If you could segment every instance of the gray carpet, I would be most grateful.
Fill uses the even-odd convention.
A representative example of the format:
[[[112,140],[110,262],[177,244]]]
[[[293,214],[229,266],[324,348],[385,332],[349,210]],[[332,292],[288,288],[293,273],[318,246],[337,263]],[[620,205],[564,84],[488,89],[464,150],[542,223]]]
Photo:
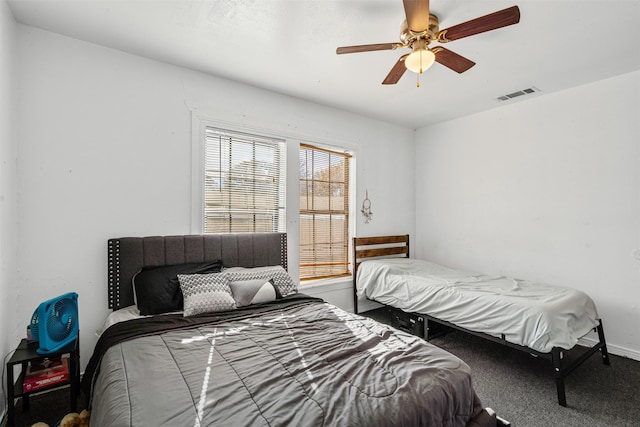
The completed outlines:
[[[70,412],[70,390],[69,386],[65,386],[43,393],[30,396],[29,403],[29,411],[23,411],[23,399],[19,398],[15,406],[15,427],[28,427],[37,422],[45,422],[52,427],[62,419],[66,414]],[[79,412],[84,408],[83,404],[83,400],[79,398],[77,411]]]
[[[516,427],[562,426],[581,427],[640,426],[640,362],[610,354],[611,366],[603,365],[599,353],[595,354],[569,375],[565,380],[567,407],[559,407],[551,362],[459,331],[451,331],[445,335],[429,341],[461,358],[471,367],[475,389],[483,404],[495,410],[499,416],[509,421]],[[384,308],[362,314],[390,324]],[[580,349],[565,352],[568,361],[580,355]]]

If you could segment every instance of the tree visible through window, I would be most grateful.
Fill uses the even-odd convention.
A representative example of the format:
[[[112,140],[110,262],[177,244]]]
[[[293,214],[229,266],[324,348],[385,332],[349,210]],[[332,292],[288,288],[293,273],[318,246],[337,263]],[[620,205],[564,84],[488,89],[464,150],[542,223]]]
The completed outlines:
[[[300,279],[309,279],[348,275],[349,247],[349,167],[350,155],[301,143],[300,150]]]
[[[204,233],[243,232],[263,232],[284,231],[285,185],[285,144],[282,140],[207,127],[205,134],[205,180]]]

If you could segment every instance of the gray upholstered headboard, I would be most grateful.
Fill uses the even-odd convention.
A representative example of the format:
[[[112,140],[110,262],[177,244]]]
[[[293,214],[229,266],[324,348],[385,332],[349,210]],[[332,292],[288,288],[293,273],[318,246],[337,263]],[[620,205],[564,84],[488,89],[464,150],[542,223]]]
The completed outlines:
[[[253,267],[281,265],[287,270],[287,240],[286,233],[233,233],[231,234],[183,235],[173,236],[129,237],[108,239],[108,300],[109,308],[115,310],[134,304],[132,277],[143,267],[222,260],[224,267]]]

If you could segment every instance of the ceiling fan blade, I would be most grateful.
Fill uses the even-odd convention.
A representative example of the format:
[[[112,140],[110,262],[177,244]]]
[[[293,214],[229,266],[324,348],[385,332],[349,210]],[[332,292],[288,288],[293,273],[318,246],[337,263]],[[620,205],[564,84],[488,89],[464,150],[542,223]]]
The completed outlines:
[[[428,29],[429,25],[429,0],[403,0],[407,24],[410,30],[416,33],[422,32]]]
[[[404,62],[406,58],[409,54],[404,54],[406,55],[401,56],[398,60],[394,65],[391,70],[382,83],[383,84],[396,84],[403,75],[406,70],[406,67]]]
[[[337,54],[343,54],[363,52],[385,50],[392,50],[397,48],[399,44],[397,43],[382,43],[380,44],[361,45],[351,46],[339,47],[335,50]]]
[[[438,42],[447,42],[493,30],[518,23],[520,20],[520,12],[518,6],[512,6],[512,7],[483,16],[451,27],[443,30],[439,31],[436,37]]]
[[[458,73],[462,73],[466,71],[475,65],[476,63],[452,51],[440,46],[437,47],[432,49],[435,54],[435,61],[445,66]]]

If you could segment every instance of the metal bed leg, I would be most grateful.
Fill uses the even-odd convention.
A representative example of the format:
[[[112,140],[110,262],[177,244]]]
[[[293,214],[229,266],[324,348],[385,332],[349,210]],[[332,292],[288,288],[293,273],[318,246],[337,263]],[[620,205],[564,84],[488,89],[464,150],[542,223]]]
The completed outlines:
[[[607,348],[604,333],[602,321],[603,320],[599,319],[599,324],[597,327],[597,331],[600,343],[600,348],[601,356],[605,365],[610,365],[610,362]]]
[[[559,405],[566,407],[566,397],[564,379],[564,375],[562,367],[562,363],[563,353],[559,348],[554,348],[552,351],[552,360],[554,368],[555,374],[555,379],[557,391],[558,401]]]

